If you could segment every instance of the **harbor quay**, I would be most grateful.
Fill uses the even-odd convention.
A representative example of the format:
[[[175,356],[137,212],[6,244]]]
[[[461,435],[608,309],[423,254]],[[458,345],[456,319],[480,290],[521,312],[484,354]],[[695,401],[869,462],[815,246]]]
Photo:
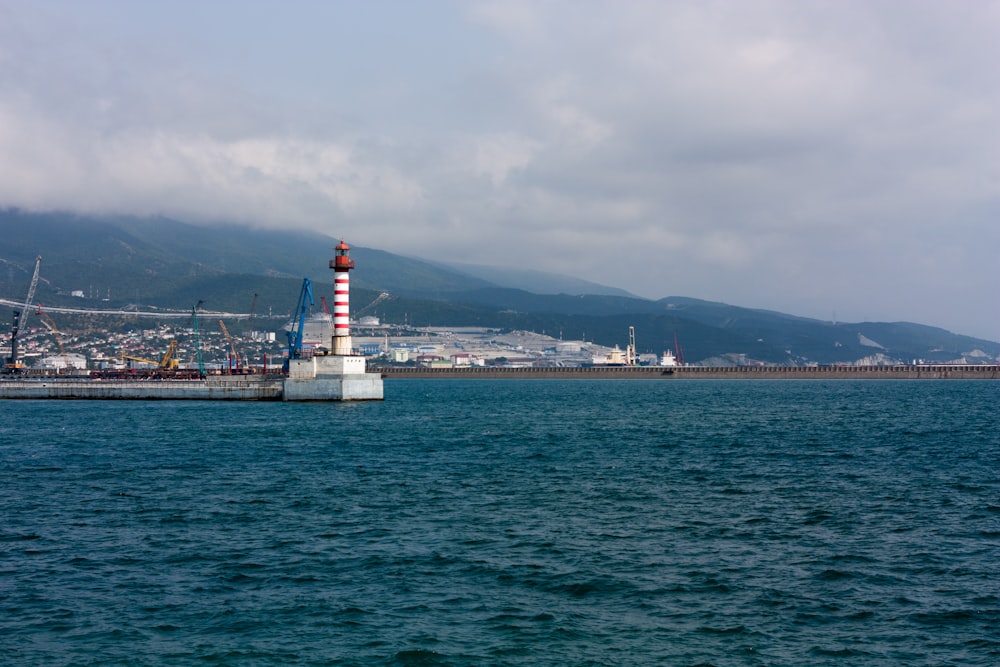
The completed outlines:
[[[111,399],[134,400],[229,400],[262,401],[283,399],[283,377],[263,376],[217,376],[202,380],[182,379],[136,379],[116,380],[64,377],[48,378],[42,377],[10,378],[0,381],[0,399],[62,399],[107,400]]]

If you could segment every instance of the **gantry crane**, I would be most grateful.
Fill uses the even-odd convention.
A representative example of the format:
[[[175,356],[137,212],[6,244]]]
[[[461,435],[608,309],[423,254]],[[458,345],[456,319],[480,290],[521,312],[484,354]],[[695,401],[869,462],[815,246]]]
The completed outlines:
[[[19,310],[14,310],[13,313],[11,335],[11,351],[10,355],[6,361],[5,368],[6,372],[14,372],[23,370],[24,364],[19,360],[18,349],[18,339],[19,331],[24,328],[27,321],[28,310],[36,289],[39,277],[39,272],[41,256],[37,256],[35,263],[33,275],[23,307]]]
[[[635,366],[637,363],[637,353],[635,335],[635,330],[634,326],[629,326],[629,342],[626,351],[626,358],[625,362],[627,366]]]

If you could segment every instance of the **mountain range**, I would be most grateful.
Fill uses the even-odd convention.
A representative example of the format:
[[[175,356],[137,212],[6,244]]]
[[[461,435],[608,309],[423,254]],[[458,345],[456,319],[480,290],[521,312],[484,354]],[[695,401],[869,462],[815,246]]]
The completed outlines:
[[[779,364],[881,362],[945,362],[994,363],[1000,356],[1000,343],[955,334],[940,328],[905,322],[835,323],[679,296],[653,300],[640,298],[619,289],[555,274],[459,264],[433,263],[372,248],[352,246],[351,254],[358,268],[351,274],[353,315],[376,314],[386,322],[416,326],[472,326],[530,330],[569,340],[584,340],[625,347],[629,326],[635,326],[638,352],[659,353],[678,344],[686,361],[718,364],[763,362]],[[0,297],[19,302],[25,298],[36,256],[43,257],[35,303],[83,308],[116,308],[127,307],[189,309],[199,303],[208,310],[248,313],[253,305],[259,317],[285,318],[295,308],[303,277],[312,279],[317,298],[332,291],[332,276],[327,266],[337,239],[316,233],[257,229],[239,225],[195,225],[163,218],[92,217],[61,213],[40,213],[0,209]]]

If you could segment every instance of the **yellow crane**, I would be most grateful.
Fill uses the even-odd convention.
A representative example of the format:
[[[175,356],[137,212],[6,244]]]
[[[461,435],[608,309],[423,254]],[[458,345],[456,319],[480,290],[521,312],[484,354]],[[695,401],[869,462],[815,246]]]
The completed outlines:
[[[121,357],[124,360],[136,361],[156,366],[161,369],[175,370],[179,367],[179,363],[174,356],[177,346],[177,340],[171,340],[166,351],[160,361],[153,360],[136,356],[128,355],[122,350]]]
[[[175,369],[179,368],[179,363],[175,357],[176,350],[178,344],[177,340],[173,339],[168,343],[168,348],[162,357],[159,364],[160,368]]]

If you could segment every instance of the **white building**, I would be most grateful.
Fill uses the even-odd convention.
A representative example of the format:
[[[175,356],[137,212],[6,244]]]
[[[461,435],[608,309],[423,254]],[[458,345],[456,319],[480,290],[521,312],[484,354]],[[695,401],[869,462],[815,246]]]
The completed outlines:
[[[87,361],[85,356],[78,354],[62,354],[60,355],[46,357],[40,360],[36,367],[41,369],[50,370],[60,370],[77,369],[82,370],[87,368]]]
[[[307,317],[303,323],[302,338],[302,345],[306,348],[324,347],[329,348],[331,344],[333,333],[333,316],[324,312],[313,314]],[[293,325],[297,325],[297,322],[288,322],[283,329],[285,331],[290,331]]]
[[[466,353],[457,353],[450,356],[453,366],[468,366],[473,365],[474,361],[473,355]]]

